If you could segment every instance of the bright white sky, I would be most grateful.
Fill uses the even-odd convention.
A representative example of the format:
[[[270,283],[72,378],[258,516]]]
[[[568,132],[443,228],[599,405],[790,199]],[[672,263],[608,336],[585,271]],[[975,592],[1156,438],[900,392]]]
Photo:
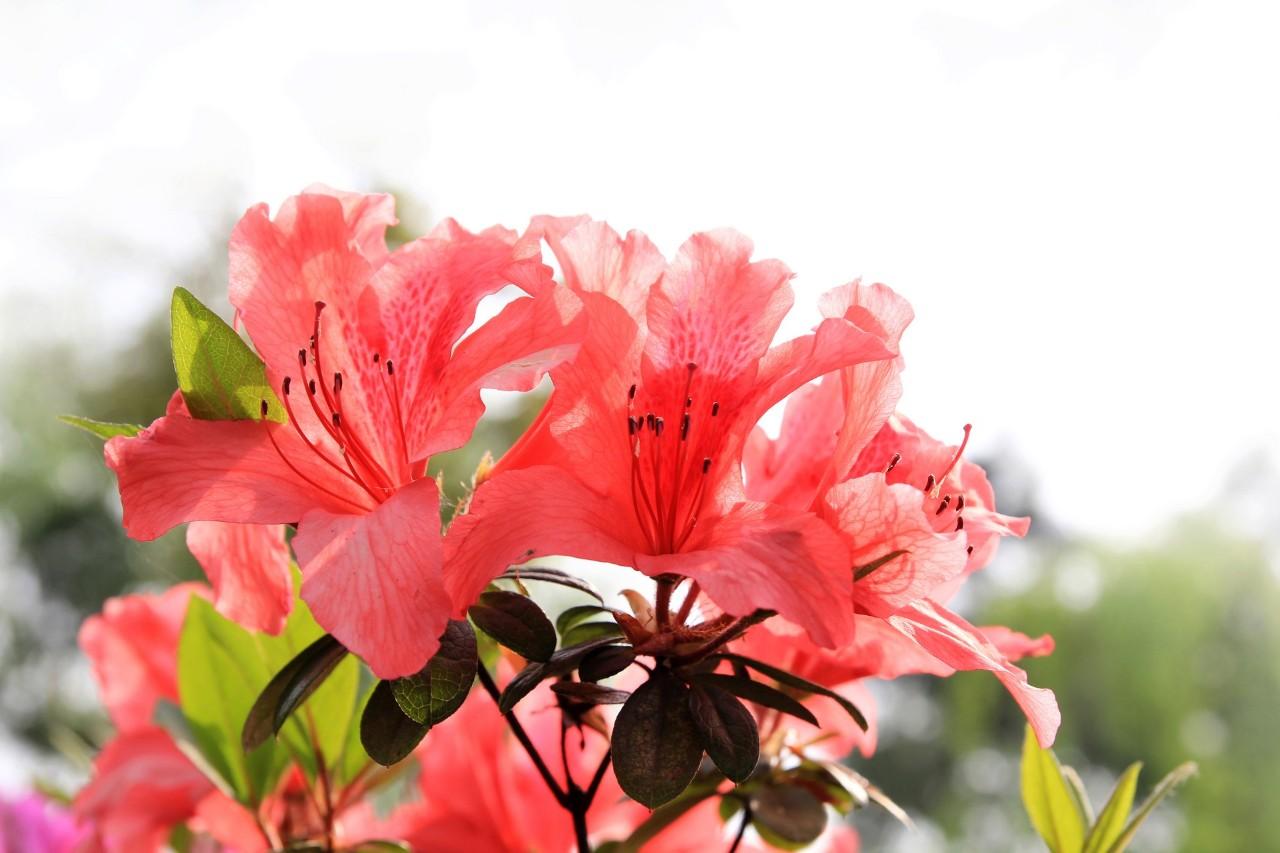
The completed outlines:
[[[913,301],[919,318],[908,337],[905,412],[943,436],[973,421],[977,449],[1012,449],[1037,472],[1049,512],[1074,528],[1133,537],[1172,512],[1210,500],[1231,464],[1254,449],[1280,450],[1274,321],[1280,272],[1280,60],[1277,6],[1216,0],[1079,2],[898,3],[383,3],[327,11],[321,4],[3,2],[0,12],[0,335],[11,347],[27,333],[76,332],[89,353],[118,342],[148,307],[168,298],[176,267],[230,227],[225,212],[281,198],[315,181],[353,188],[400,186],[431,208],[471,226],[523,224],[531,214],[585,212],[646,231],[670,252],[692,230],[732,224],[796,270],[800,305],[810,311],[820,291],[859,275],[889,283]],[[805,312],[787,330],[796,333],[815,319]]]

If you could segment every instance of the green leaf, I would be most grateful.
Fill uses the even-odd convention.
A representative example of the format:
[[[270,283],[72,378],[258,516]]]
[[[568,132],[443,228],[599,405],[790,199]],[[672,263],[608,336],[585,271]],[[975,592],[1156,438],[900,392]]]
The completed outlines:
[[[707,673],[694,676],[694,682],[701,685],[717,687],[745,700],[789,714],[816,726],[820,724],[814,714],[796,699],[768,685],[752,680],[748,677],[715,673]]]
[[[595,651],[612,645],[616,640],[611,637],[597,639],[562,649],[554,653],[549,661],[544,663],[536,662],[526,665],[505,687],[499,701],[499,709],[504,713],[508,712],[544,679],[570,673],[589,654]]]
[[[278,733],[293,712],[314,693],[347,655],[347,650],[331,636],[326,634],[309,645],[274,676],[260,694],[251,709],[242,730],[242,746],[247,751],[251,751]]]
[[[610,609],[601,605],[586,604],[569,607],[558,615],[555,623],[557,632],[562,636],[569,630],[575,626],[600,613],[609,613]]]
[[[517,593],[501,590],[482,593],[478,601],[468,611],[470,618],[482,630],[498,642],[531,661],[547,662],[556,649],[557,637],[554,627],[538,605],[531,600]]]
[[[579,677],[584,681],[599,681],[618,674],[626,669],[634,662],[635,654],[631,648],[623,646],[607,646],[586,654],[578,666]]]
[[[360,724],[361,743],[370,757],[383,766],[392,766],[410,755],[426,734],[430,726],[414,721],[403,712],[396,701],[390,681],[381,681],[375,688],[364,710]]]
[[[688,701],[689,690],[679,678],[664,668],[657,668],[646,683],[636,690],[618,714],[613,731],[612,746],[616,776],[623,791],[633,799],[650,808],[655,808],[675,798],[688,787],[697,772],[703,752]]]
[[[723,653],[718,657],[757,671],[781,684],[802,692],[825,696],[834,700],[854,721],[864,731],[868,730],[868,722],[856,705],[842,695],[835,691],[758,660],[734,653]]]
[[[1123,832],[1133,804],[1138,779],[1142,766],[1141,762],[1135,762],[1129,766],[1119,779],[1111,795],[1087,836],[1084,843],[1084,853],[1107,853]]]
[[[82,417],[70,415],[62,415],[57,418],[64,423],[81,429],[105,440],[118,436],[134,437],[144,429],[141,425],[122,423],[104,422]]]
[[[1078,773],[1071,766],[1061,765],[1060,769],[1086,826],[1091,826],[1095,820],[1095,814],[1084,784]]]
[[[1024,741],[1021,770],[1021,785],[1023,802],[1034,827],[1053,853],[1080,853],[1085,835],[1084,819],[1060,770],[1056,759],[1051,750],[1041,749],[1031,728],[1027,726]]]
[[[201,419],[260,419],[264,415],[271,420],[284,423],[287,415],[268,382],[263,362],[231,327],[184,288],[179,287],[174,290],[171,308],[171,348],[179,387],[192,416]]]
[[[624,634],[616,622],[588,622],[571,627],[563,636],[563,642],[568,646],[577,645],[592,640],[602,638],[621,638]]]
[[[1198,767],[1195,762],[1186,762],[1173,770],[1163,778],[1133,814],[1120,835],[1108,850],[1108,853],[1122,853],[1132,841],[1141,825],[1159,803],[1175,789],[1198,772]]]
[[[551,690],[568,701],[591,705],[614,704],[624,704],[631,695],[628,691],[611,688],[589,682],[562,681],[551,684]]]
[[[760,746],[757,725],[751,712],[731,694],[715,686],[695,683],[691,688],[689,696],[690,709],[702,746],[715,764],[728,778],[736,783],[746,780],[755,770],[759,757]]]
[[[240,733],[257,694],[269,679],[269,672],[251,634],[216,613],[210,603],[194,596],[190,602],[179,641],[178,672],[180,703],[197,748],[242,803],[256,803],[279,760],[275,755],[275,744],[268,744],[248,755],[241,748]]]
[[[442,635],[438,651],[419,673],[392,681],[393,694],[402,711],[416,722],[432,726],[446,719],[459,709],[473,685],[478,665],[478,650],[475,633],[467,620],[451,620]]]
[[[806,845],[817,839],[826,828],[827,814],[822,802],[807,790],[795,785],[781,784],[765,786],[753,793],[750,801],[753,824],[766,840],[771,840],[770,835],[790,845]]]

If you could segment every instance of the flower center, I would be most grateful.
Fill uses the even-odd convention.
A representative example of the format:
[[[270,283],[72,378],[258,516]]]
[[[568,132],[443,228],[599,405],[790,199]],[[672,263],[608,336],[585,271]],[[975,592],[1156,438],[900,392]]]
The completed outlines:
[[[942,493],[942,488],[947,478],[956,468],[967,446],[972,428],[972,424],[965,424],[963,428],[963,439],[940,476],[936,476],[932,473],[928,474],[923,487],[924,493],[931,499],[940,500],[934,512],[935,517],[941,518],[948,509],[953,509],[955,514],[955,531],[963,530],[964,521],[961,514],[965,506],[965,498],[962,491],[958,492],[953,499],[952,493]],[[902,459],[902,453],[895,453],[884,472],[887,479]]]
[[[335,370],[328,381],[321,348],[321,316],[326,304],[317,300],[312,334],[307,346],[298,350],[298,379],[316,421],[324,432],[313,440],[303,429],[293,406],[295,382],[293,375],[285,375],[281,383],[282,398],[290,423],[308,450],[345,479],[355,484],[376,503],[382,503],[403,484],[396,472],[380,461],[371,446],[344,414],[343,405],[344,373]],[[372,360],[379,382],[388,399],[399,451],[408,467],[407,447],[400,403],[400,388],[393,361],[374,352]],[[369,508],[333,491],[301,471],[282,449],[267,425],[267,433],[277,453],[296,474],[316,488],[364,510]],[[269,406],[264,399],[262,409],[264,417]]]
[[[631,458],[631,486],[634,512],[650,547],[656,553],[676,553],[683,547],[696,526],[706,491],[714,456],[724,434],[715,427],[721,409],[719,401],[696,400],[693,388],[697,365],[688,363],[682,392],[675,400],[669,395],[656,394],[643,409],[637,402],[638,386],[632,385],[628,391],[627,410],[628,447]],[[668,416],[675,426],[668,428]]]

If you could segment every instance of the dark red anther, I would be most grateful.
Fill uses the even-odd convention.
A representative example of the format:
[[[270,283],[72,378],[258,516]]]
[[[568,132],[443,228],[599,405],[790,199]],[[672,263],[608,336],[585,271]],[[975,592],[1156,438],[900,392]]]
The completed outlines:
[[[964,510],[965,504],[965,499],[963,494],[957,496],[956,507],[956,512],[958,513]]]
[[[951,500],[951,495],[947,493],[943,498],[939,506],[935,512],[935,515],[941,515],[947,508]]]
[[[687,439],[690,426],[690,416],[688,412],[685,412],[682,417],[681,431],[680,435],[682,441]]]
[[[925,492],[929,492],[933,490],[934,486],[936,485],[936,481],[934,475],[930,474],[927,479],[924,489]]]
[[[333,389],[335,393],[340,393],[343,386],[343,378],[341,373],[335,371],[333,381]]]
[[[637,392],[637,384],[632,384],[629,389],[628,394],[628,399],[632,401],[635,397]]]
[[[655,418],[654,414],[652,412],[648,412],[645,416],[645,424],[649,429],[653,429]]]
[[[703,459],[702,468],[702,473],[705,475],[709,470],[711,466],[712,462],[711,457],[707,457]]]
[[[291,376],[287,376],[283,378],[282,384],[282,388],[283,394],[287,396],[290,394],[291,382]]]
[[[317,389],[316,383],[314,379],[308,381],[308,391],[313,397],[316,393]]]
[[[375,352],[372,360],[375,365],[379,364],[381,359],[380,354]]]
[[[895,453],[888,465],[885,471],[886,476],[895,468],[902,458],[900,453]]]
[[[963,530],[964,525],[962,516],[958,516],[955,530],[959,531]]]
[[[394,364],[392,360],[388,359],[385,363],[388,376],[394,376]]]
[[[689,362],[686,366],[688,371],[691,373],[697,369],[697,365],[693,362]]]
[[[974,550],[974,546],[970,545],[969,545],[966,550],[966,554],[970,555],[972,554]]]
[[[687,409],[691,407],[693,402],[691,397],[687,397],[686,400],[685,404],[685,408]]]
[[[637,430],[637,420],[635,417],[628,415],[627,418],[629,436],[634,436]]]
[[[660,417],[656,417],[654,423],[654,428],[655,436],[660,437],[664,428],[664,419]]]
[[[307,363],[307,354],[305,349],[300,349],[298,352],[298,358],[300,367],[305,368]]]
[[[261,400],[260,411],[262,418],[266,418],[268,414],[269,408],[268,402],[265,399]]]
[[[334,412],[332,415],[332,422],[335,429],[341,429],[341,417],[340,413]]]
[[[719,411],[720,405],[718,402],[713,402],[711,409],[711,416],[716,417]]]

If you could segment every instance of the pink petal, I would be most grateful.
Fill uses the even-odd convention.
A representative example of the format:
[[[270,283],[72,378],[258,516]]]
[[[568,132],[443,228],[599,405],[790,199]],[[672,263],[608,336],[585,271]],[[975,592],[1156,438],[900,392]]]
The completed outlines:
[[[805,385],[788,397],[778,438],[772,441],[758,426],[752,433],[744,449],[743,465],[746,477],[747,496],[751,499],[779,504],[801,510],[810,509],[824,479],[833,455],[845,413],[841,382],[838,377],[829,376],[820,383]]]
[[[319,509],[304,516],[292,544],[305,577],[301,593],[319,624],[366,662],[379,678],[396,678],[419,671],[438,647],[438,639],[449,618],[449,604],[441,579],[441,543],[438,490],[434,481],[424,479],[407,486],[366,515],[340,515]]]
[[[455,615],[461,617],[488,583],[508,567],[542,556],[561,555],[631,566],[635,564],[637,544],[628,540],[635,529],[634,519],[627,518],[618,507],[565,472],[546,465],[497,474],[477,489],[466,514],[454,520],[446,537],[445,584],[450,593]]]
[[[338,199],[342,206],[344,219],[348,223],[353,240],[359,251],[374,267],[380,266],[388,257],[385,234],[387,229],[399,223],[395,213],[395,198],[389,194],[366,194],[334,189],[322,184],[313,184],[303,192],[310,195],[327,195]]]
[[[888,619],[893,626],[947,665],[959,670],[990,670],[1004,684],[1024,712],[1043,749],[1052,746],[1061,718],[1055,696],[1050,689],[1030,687],[1025,672],[1011,664],[996,647],[984,638],[979,630],[958,616],[931,602],[922,601]]]
[[[212,421],[173,416],[159,419],[135,438],[115,437],[105,447],[106,463],[118,476],[126,532],[135,539],[152,540],[181,522],[203,520],[263,524],[294,523],[313,507],[352,511],[372,505],[371,498],[309,450],[291,426],[255,421]],[[277,452],[268,436],[268,429],[281,450]]]
[[[542,216],[534,218],[530,230],[541,233],[560,263],[566,286],[576,291],[601,293],[621,304],[643,329],[645,322],[645,308],[651,288],[662,276],[667,266],[665,259],[645,235],[637,231],[629,231],[624,241],[607,223],[590,220],[586,217],[571,217],[559,218]]]
[[[430,407],[414,420],[421,428],[410,431],[410,447],[416,455],[425,456],[460,446],[466,442],[485,408],[480,395],[481,388],[524,391],[531,390],[548,370],[570,358],[577,352],[585,331],[585,321],[580,300],[565,288],[557,288],[537,297],[517,299],[495,317],[459,343],[423,404]]]
[[[693,235],[681,248],[669,270],[649,296],[647,317],[649,336],[646,346],[646,380],[667,370],[683,371],[687,363],[696,363],[701,374],[717,377],[724,383],[750,381],[792,302],[791,273],[779,260],[751,261],[752,241],[734,231],[723,230]]]
[[[157,727],[150,727],[119,735],[105,746],[95,759],[93,776],[76,797],[74,808],[79,818],[92,824],[101,849],[123,853],[158,849],[172,828],[192,816],[201,800],[214,790],[212,783],[179,751],[166,731]]]
[[[196,831],[207,833],[226,849],[238,853],[266,853],[270,848],[265,839],[254,812],[220,791],[215,790],[202,799],[197,805],[191,828]]]
[[[79,632],[79,645],[88,658],[104,704],[113,723],[120,732],[136,731],[150,726],[156,703],[160,700],[178,701],[176,665],[178,642],[188,603],[192,595],[207,595],[205,589],[199,584],[180,584],[159,595],[132,595],[107,599],[101,613],[85,620]]]
[[[670,572],[690,577],[699,582],[706,595],[725,612],[741,617],[762,608],[774,611],[805,629],[816,644],[832,647],[851,641],[853,630],[853,607],[850,591],[848,551],[835,533],[815,515],[766,504],[741,503],[697,533],[682,554],[638,557],[637,568],[652,576]]]
[[[887,485],[882,474],[871,474],[838,484],[828,492],[825,499],[830,512],[829,521],[841,532],[850,548],[851,565],[856,569],[869,566],[895,552],[905,552],[883,564],[853,584],[854,598],[859,606],[874,615],[885,616],[929,595],[930,591],[962,573],[966,563],[966,539],[962,533],[951,531],[940,533],[934,530],[934,504],[920,490],[904,484]]]
[[[293,604],[290,556],[282,525],[260,525],[217,522],[192,522],[187,529],[187,546],[204,570],[214,590],[214,606],[223,616],[251,630],[277,634],[282,630]]]
[[[1051,635],[1046,634],[1033,638],[1004,626],[983,626],[978,629],[986,641],[996,647],[1005,658],[1012,662],[1027,657],[1042,657],[1053,653],[1056,643]]]

